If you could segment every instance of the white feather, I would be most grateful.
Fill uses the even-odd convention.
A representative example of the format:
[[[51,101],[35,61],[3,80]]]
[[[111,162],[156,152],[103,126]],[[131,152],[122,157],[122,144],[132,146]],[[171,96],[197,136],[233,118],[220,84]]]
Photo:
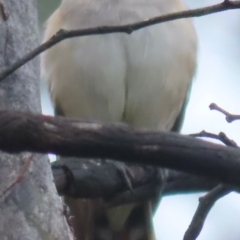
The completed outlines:
[[[171,130],[180,112],[187,95],[196,67],[196,54],[197,44],[196,35],[190,19],[184,19],[160,24],[145,28],[135,32],[130,35],[119,33],[104,35],[78,37],[66,40],[53,47],[41,55],[42,74],[49,84],[52,99],[56,106],[60,107],[65,116],[75,117],[98,120],[106,123],[123,122],[142,129],[165,130]],[[61,29],[71,30],[106,25],[119,25],[132,23],[172,12],[184,10],[185,7],[180,0],[63,0],[58,10],[52,15],[48,21],[44,39],[46,41]],[[116,230],[121,229],[133,206],[125,206],[108,211],[108,216],[112,226]],[[120,212],[122,217],[116,217]]]
[[[106,123],[119,121],[123,121],[134,126],[149,129],[170,130],[174,123],[181,109],[195,71],[196,63],[196,36],[190,20],[184,19],[161,24],[139,30],[130,35],[120,33],[116,34],[102,35],[83,37],[65,40],[42,55],[42,69],[44,69],[44,76],[48,81],[53,101],[61,107],[65,115],[90,119],[100,120]],[[132,23],[171,12],[184,10],[183,4],[177,0],[168,0],[167,5],[165,0],[151,0],[146,2],[142,0],[82,0],[64,0],[59,8],[51,17],[48,22],[44,40],[48,39],[60,29],[76,29],[107,25],[116,25]]]

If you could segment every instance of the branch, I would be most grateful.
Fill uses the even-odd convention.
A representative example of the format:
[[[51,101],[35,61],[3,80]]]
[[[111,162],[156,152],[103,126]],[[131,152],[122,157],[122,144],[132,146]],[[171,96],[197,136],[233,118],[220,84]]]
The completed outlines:
[[[75,119],[71,119],[60,117],[53,117],[28,113],[0,111],[0,149],[10,153],[18,153],[24,151],[29,151],[41,153],[52,153],[63,156],[87,158],[97,158],[117,160],[129,163],[151,165],[172,169],[210,178],[238,187],[240,186],[240,150],[232,147],[227,147],[213,143],[204,141],[187,136],[182,136],[175,133],[142,131],[136,130],[121,124],[104,125],[94,122],[85,122]]]
[[[52,168],[55,184],[60,195],[68,196],[74,198],[104,198],[106,201],[108,206],[114,206],[128,203],[145,201],[151,199],[156,199],[159,195],[159,191],[162,187],[158,169],[154,167],[144,166],[128,165],[126,166],[131,173],[131,184],[134,188],[131,192],[125,182],[119,173],[118,169],[113,162],[108,162],[96,160],[82,159],[79,162],[79,159],[70,158],[66,161],[61,161],[61,159],[52,164]],[[172,171],[170,171],[164,191],[163,195],[181,194],[194,192],[207,191],[215,187],[219,182],[206,179],[183,173]],[[202,132],[194,135],[207,137],[211,133]]]
[[[225,110],[219,107],[217,104],[213,103],[212,104],[211,103],[209,107],[211,111],[212,110],[215,110],[224,114],[226,118],[226,121],[229,123],[234,122],[232,121],[240,120],[240,115],[237,115],[231,114]]]
[[[151,199],[156,199],[159,195],[159,190],[162,186],[159,177],[158,169],[154,167],[144,166],[127,166],[131,172],[132,177],[131,182],[134,190],[130,191],[121,177],[118,173],[118,170],[114,164],[109,162],[100,162],[97,160],[84,159],[80,161],[79,160],[70,158],[68,161],[63,163],[59,160],[52,164],[53,175],[56,187],[60,195],[67,196],[74,198],[104,198],[108,204],[108,206],[114,206],[128,203],[145,201]],[[183,194],[185,193],[205,191],[209,190],[216,186],[219,182],[215,181],[211,181],[207,179],[173,171],[170,171],[165,188],[164,189],[163,195]]]
[[[236,9],[240,8],[240,1],[226,1],[226,0],[221,3],[206,7],[178,12],[168,14],[152,18],[148,20],[143,21],[119,26],[103,26],[84,29],[76,30],[61,30],[58,32],[49,40],[33,50],[17,61],[1,73],[0,74],[0,81],[4,79],[26,63],[37,56],[41,53],[55,45],[65,39],[76,37],[86,36],[91,35],[108,34],[113,33],[125,33],[130,34],[134,31],[153,25],[161,23],[185,18],[198,17],[211,14],[228,10]]]
[[[205,131],[201,131],[200,133],[192,134],[190,134],[190,136],[197,137],[203,137],[215,139],[220,141],[227,146],[234,147],[238,147],[237,143],[234,141],[228,138],[225,133],[221,132],[217,135],[217,134],[210,133]]]
[[[170,177],[167,182],[165,186],[163,191],[162,196],[166,196],[180,194],[185,194],[207,191],[211,189],[218,184],[216,181],[211,181],[207,179],[194,176],[188,174],[178,173],[174,178],[171,173],[170,173]],[[108,205],[109,207],[117,206],[123,204],[138,202],[143,202],[147,200],[151,200],[155,199],[159,200],[159,193],[162,192],[162,186],[159,182],[159,184],[154,184],[144,185],[136,189],[132,192],[128,190],[128,191],[119,194],[113,198],[110,199]]]
[[[80,161],[76,158],[69,158],[68,161],[61,161],[61,159],[52,164],[52,169],[55,182],[58,192],[61,195],[68,196],[74,198],[100,198],[109,199],[119,194],[119,193],[128,192],[129,188],[121,175],[117,166],[111,161],[107,161],[83,159]],[[131,172],[131,184],[133,188],[131,191],[131,195],[135,195],[137,189],[140,187],[152,185],[160,185],[159,170],[154,167],[130,165],[129,164],[124,167]]]
[[[0,2],[0,14],[3,20],[6,21],[8,20],[9,16],[9,15],[6,11],[4,6],[3,3]]]
[[[206,218],[209,212],[214,205],[217,200],[226,195],[232,191],[229,187],[230,186],[222,185],[218,185],[218,186],[204,196],[200,198],[199,199],[199,205],[196,212],[195,213],[191,223],[189,227],[184,236],[183,240],[194,240],[197,238],[201,231],[204,224]]]
[[[202,229],[207,216],[211,209],[214,205],[217,200],[222,197],[234,190],[231,187],[226,185],[220,184],[204,196],[199,199],[199,205],[187,230],[185,233],[184,238],[183,240],[195,240],[199,235]],[[198,134],[192,134],[192,136],[201,137],[207,137],[219,140],[227,146],[236,147],[238,147],[236,143],[232,140],[230,139],[223,133],[222,132],[218,135],[203,131]],[[212,107],[217,107],[217,105],[216,105]],[[223,110],[221,109],[221,111],[225,111]],[[212,103],[210,106],[213,105]]]

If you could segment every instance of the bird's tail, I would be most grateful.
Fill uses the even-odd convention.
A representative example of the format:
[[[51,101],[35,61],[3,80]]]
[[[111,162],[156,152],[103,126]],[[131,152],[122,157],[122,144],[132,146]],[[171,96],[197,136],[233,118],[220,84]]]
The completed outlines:
[[[151,204],[149,201],[141,204],[130,204],[122,205],[118,207],[114,207],[111,211],[107,211],[108,215],[109,223],[112,233],[112,240],[155,240],[154,229],[152,223],[152,211]],[[122,225],[116,225],[116,223],[120,223],[117,220],[118,217],[123,217]],[[110,213],[113,215],[109,218]],[[116,216],[114,219],[114,215]]]
[[[94,232],[94,224],[96,216],[97,204],[98,206],[97,200],[81,199],[77,199],[68,197],[64,197],[64,199],[65,203],[69,206],[71,215],[73,216],[72,227],[73,227],[74,235],[76,240],[93,240]]]
[[[116,223],[122,220],[118,218],[121,218],[125,214],[117,214],[115,220],[115,225],[113,228],[113,223],[110,223],[109,216],[109,211],[103,207],[102,200],[94,200],[76,199],[65,197],[64,199],[66,203],[70,208],[71,213],[74,218],[73,222],[74,234],[77,240],[156,240],[152,223],[152,210],[150,201],[145,203],[132,206],[129,204],[120,206],[116,208],[111,209],[111,213],[116,212],[122,211],[122,213],[129,211],[129,213],[123,224],[121,228],[116,229]]]

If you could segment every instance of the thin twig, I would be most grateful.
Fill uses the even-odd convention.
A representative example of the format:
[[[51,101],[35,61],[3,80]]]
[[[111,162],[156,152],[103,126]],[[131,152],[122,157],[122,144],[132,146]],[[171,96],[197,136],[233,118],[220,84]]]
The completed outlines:
[[[210,133],[205,131],[201,131],[200,133],[190,134],[190,136],[197,137],[203,137],[215,139],[220,141],[226,145],[226,146],[237,147],[238,147],[237,143],[234,141],[228,138],[225,133],[221,132],[217,135],[217,134]]]
[[[7,21],[9,16],[8,17],[8,13],[7,13],[5,8],[2,2],[0,2],[0,14],[3,20],[6,21]]]
[[[91,28],[76,30],[61,30],[58,32],[51,38],[49,40],[33,50],[17,61],[9,67],[4,70],[0,75],[0,81],[4,79],[26,63],[41,53],[55,45],[65,39],[69,38],[85,36],[90,35],[94,35],[116,33],[125,33],[130,34],[134,31],[153,25],[174,20],[185,18],[198,17],[228,10],[240,8],[240,1],[223,1],[222,3],[216,4],[211,6],[190,10],[172,13],[156,17],[144,21],[119,26],[103,26]]]
[[[221,184],[220,184],[213,189],[204,196],[200,198],[199,199],[199,205],[187,230],[185,233],[183,240],[195,240],[199,235],[202,229],[207,216],[211,209],[214,205],[217,200],[226,195],[232,191],[233,191],[233,188],[227,185]],[[198,137],[204,137],[216,139],[220,141],[226,145],[229,146],[237,148],[238,146],[235,142],[227,137],[225,133],[221,132],[218,135],[214,134],[204,131],[201,132],[196,134],[191,134],[191,136]],[[222,109],[220,109],[225,115],[226,111]]]
[[[228,186],[224,185],[219,185],[216,187],[204,196],[200,198],[199,199],[199,205],[195,213],[191,223],[185,233],[183,240],[195,240],[198,236],[200,233],[202,229],[207,216],[211,209],[214,205],[217,200],[226,195],[232,191]]]
[[[232,114],[223,109],[216,104],[215,103],[211,103],[209,107],[211,111],[212,110],[215,110],[224,114],[226,118],[226,121],[230,123],[237,120],[240,120],[240,115],[238,115]]]
[[[25,176],[25,174],[29,168],[30,165],[33,160],[33,156],[31,153],[31,155],[26,161],[23,166],[23,167],[21,171],[14,181],[4,190],[3,191],[0,195],[0,199],[4,199],[2,198],[9,192],[18,184],[22,181]]]

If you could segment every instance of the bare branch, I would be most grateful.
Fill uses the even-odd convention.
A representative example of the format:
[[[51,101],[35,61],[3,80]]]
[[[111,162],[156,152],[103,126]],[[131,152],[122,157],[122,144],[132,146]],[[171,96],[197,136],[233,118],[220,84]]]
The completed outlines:
[[[176,177],[172,177],[172,173],[170,173],[170,177],[164,187],[163,191],[162,196],[174,195],[179,194],[194,193],[198,192],[207,191],[217,185],[217,181],[211,181],[207,179],[181,173],[178,173]],[[159,194],[162,190],[162,185],[157,183],[151,184],[141,186],[133,190],[133,194],[130,190],[119,194],[113,198],[110,199],[107,206],[111,207],[120,205],[122,204],[138,202],[143,202],[143,201],[156,199],[159,200]]]
[[[196,212],[195,213],[191,223],[189,227],[184,236],[183,240],[195,240],[198,236],[200,233],[202,229],[207,216],[209,212],[214,205],[217,200],[222,197],[226,195],[232,191],[229,187],[230,186],[222,185],[218,185],[218,186],[204,196],[200,198],[199,199],[199,205]]]
[[[0,14],[3,20],[6,21],[7,21],[9,16],[5,9],[4,5],[2,5],[4,4],[0,2]]]
[[[204,196],[199,199],[199,203],[198,207],[188,228],[184,236],[184,240],[195,240],[199,235],[202,229],[207,216],[211,209],[214,205],[217,200],[222,197],[234,190],[230,186],[226,185],[220,184]],[[236,143],[232,140],[227,137],[225,133],[222,132],[217,135],[203,131],[198,134],[192,134],[192,136],[201,137],[207,137],[211,138],[216,139],[223,142],[225,145],[237,148],[238,147]],[[220,110],[225,112],[225,110],[220,109]],[[214,105],[213,103],[209,106]],[[216,107],[216,104],[215,106],[212,107]]]
[[[238,147],[237,143],[234,141],[228,138],[225,133],[221,132],[218,135],[204,131],[199,132],[201,133],[191,134],[190,135],[190,136],[197,137],[203,137],[215,139],[220,141],[226,145],[226,146],[237,147]]]
[[[211,111],[212,110],[216,110],[222,113],[226,116],[226,121],[230,123],[237,120],[240,120],[240,115],[237,115],[231,114],[225,110],[221,108],[216,104],[215,103],[211,103],[209,107]]]
[[[129,165],[126,167],[130,168],[132,175],[131,183],[133,187],[133,191],[128,190],[127,186],[117,172],[116,166],[110,162],[101,162],[97,160],[81,159],[81,161],[71,158],[69,158],[68,162],[63,163],[59,160],[52,164],[53,175],[56,187],[60,195],[76,198],[104,198],[108,205],[111,206],[135,202],[139,202],[157,198],[159,195],[159,190],[162,186],[158,174],[158,170],[156,167],[144,166],[133,166]],[[188,174],[170,171],[165,188],[164,187],[163,195],[183,194],[185,193],[205,191],[209,190],[216,186],[219,182],[195,176]]]
[[[228,10],[236,9],[240,8],[240,1],[226,1],[226,0],[221,3],[206,7],[190,10],[179,12],[172,13],[156,17],[144,21],[118,26],[103,26],[85,29],[75,30],[61,30],[57,33],[49,40],[33,50],[17,61],[12,65],[3,71],[0,75],[0,81],[4,79],[26,63],[41,53],[55,45],[65,39],[69,38],[85,36],[90,35],[94,35],[116,33],[125,33],[130,34],[134,31],[153,25],[161,23],[175,20],[185,18],[198,17]]]
[[[173,133],[159,132],[152,132],[136,130],[121,124],[104,125],[94,122],[84,122],[77,119],[71,119],[60,117],[53,117],[28,113],[0,111],[0,149],[12,153],[16,153],[24,151],[29,151],[43,153],[54,153],[58,155],[86,158],[98,158],[118,160],[130,163],[150,165],[183,171],[217,180],[238,187],[240,186],[240,150],[236,148],[228,147]]]

